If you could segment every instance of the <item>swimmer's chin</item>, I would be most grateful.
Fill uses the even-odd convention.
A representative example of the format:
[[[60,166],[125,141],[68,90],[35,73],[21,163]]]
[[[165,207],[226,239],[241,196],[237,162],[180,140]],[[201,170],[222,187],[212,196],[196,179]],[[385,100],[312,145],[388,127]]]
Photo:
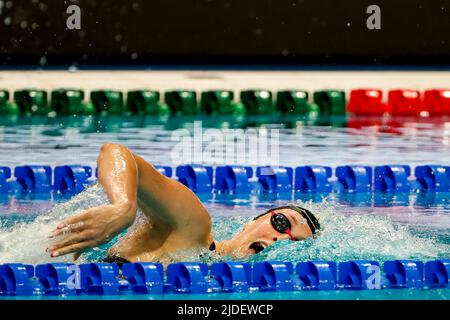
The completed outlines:
[[[255,255],[266,249],[269,245],[267,242],[261,241],[252,242],[251,244],[247,245],[243,245],[236,248],[231,245],[227,240],[218,244],[216,250],[217,254],[224,256],[228,256],[235,259],[241,259],[250,257]]]

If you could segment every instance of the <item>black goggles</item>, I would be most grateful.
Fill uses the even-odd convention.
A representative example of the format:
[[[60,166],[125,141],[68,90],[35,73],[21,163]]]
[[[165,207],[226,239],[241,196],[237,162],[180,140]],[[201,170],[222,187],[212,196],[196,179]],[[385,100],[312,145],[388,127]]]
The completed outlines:
[[[277,210],[286,209],[291,209],[299,213],[302,217],[306,219],[307,223],[311,230],[314,235],[320,230],[320,224],[314,215],[308,210],[299,206],[293,205],[287,205],[269,210],[253,219],[255,220],[269,213],[274,213],[279,215],[283,215],[280,213],[276,213]],[[284,218],[278,217],[273,219],[280,221],[278,222],[272,223],[272,227],[273,226],[276,231],[282,230],[281,226],[284,225],[289,225],[289,228],[287,229],[283,227],[283,230],[290,230],[290,223],[288,219],[283,214]],[[286,219],[287,223],[286,222],[280,223]],[[279,226],[275,227],[274,224]],[[279,228],[279,230],[276,229]],[[287,232],[282,232],[285,233]],[[272,222],[272,218],[271,221]]]
[[[291,224],[289,220],[285,215],[281,213],[277,213],[273,211],[271,213],[271,224],[274,229],[278,232],[284,234],[288,234],[291,240],[295,240],[296,239],[292,236],[291,229]]]

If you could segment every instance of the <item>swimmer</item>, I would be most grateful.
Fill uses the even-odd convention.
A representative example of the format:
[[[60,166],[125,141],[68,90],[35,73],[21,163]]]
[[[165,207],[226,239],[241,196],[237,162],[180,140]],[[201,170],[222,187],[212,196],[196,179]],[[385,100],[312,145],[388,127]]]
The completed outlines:
[[[165,254],[182,250],[199,248],[213,250],[218,254],[238,258],[243,258],[260,252],[275,242],[283,240],[302,241],[316,234],[320,228],[319,222],[310,211],[295,205],[290,205],[269,210],[260,215],[244,226],[243,230],[229,240],[216,242],[213,237],[211,227],[211,218],[206,209],[194,193],[182,184],[161,174],[149,163],[123,145],[108,143],[102,146],[98,159],[98,176],[99,182],[105,190],[111,203],[90,209],[70,217],[59,223],[49,238],[57,238],[57,243],[47,248],[52,258],[73,253],[75,261],[85,251],[108,242],[135,222],[138,206],[147,218],[127,231],[126,235],[110,248],[103,262],[115,263],[160,261]]]

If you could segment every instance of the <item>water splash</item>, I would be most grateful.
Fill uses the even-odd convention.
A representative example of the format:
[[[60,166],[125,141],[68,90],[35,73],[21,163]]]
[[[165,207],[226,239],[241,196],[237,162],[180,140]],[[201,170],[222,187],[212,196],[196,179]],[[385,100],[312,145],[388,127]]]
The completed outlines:
[[[316,238],[300,242],[280,241],[251,258],[247,261],[279,260],[292,261],[302,261],[316,259],[339,261],[354,259],[371,259],[381,261],[392,259],[417,259],[424,260],[450,257],[450,246],[447,241],[439,241],[433,233],[423,233],[419,236],[410,231],[408,226],[393,223],[389,217],[364,214],[345,215],[340,213],[344,208],[333,204],[327,199],[320,203],[309,202],[300,204],[315,213],[321,222],[322,230]],[[61,204],[57,205],[49,212],[41,214],[34,220],[21,220],[11,225],[0,222],[0,263],[11,262],[18,262],[34,264],[50,262],[72,262],[71,255],[52,259],[44,250],[51,244],[47,235],[53,230],[58,222],[67,217],[92,207],[109,204],[108,197],[100,185],[93,185],[84,192]],[[217,241],[228,239],[241,229],[243,224],[249,221],[262,210],[247,206],[235,207],[206,204],[212,214],[214,235]],[[163,258],[167,261],[193,261],[212,262],[230,260],[230,257],[221,257],[208,250],[197,250],[193,249],[168,254]],[[110,244],[85,252],[78,262],[97,261],[106,255],[107,248],[118,239],[116,238]],[[138,212],[138,217],[142,217],[142,212]],[[232,209],[234,214],[227,214]],[[142,220],[137,219],[137,225]]]
[[[34,221],[22,221],[11,226],[0,225],[0,263],[10,262],[29,263],[33,264],[50,262],[71,262],[71,256],[52,258],[45,251],[48,246],[52,244],[48,236],[56,227],[57,223],[70,215],[78,213],[86,209],[105,204],[109,201],[107,196],[103,189],[100,185],[95,184],[87,189],[82,193],[74,197],[70,200],[64,203],[56,205],[53,209],[46,213],[40,214]]]
[[[408,226],[393,223],[389,217],[372,215],[345,215],[338,213],[340,208],[326,200],[321,203],[306,202],[298,204],[313,212],[319,219],[322,229],[318,236],[301,242],[282,241],[276,243],[250,259],[252,261],[276,260],[293,261],[300,261],[322,259],[336,261],[343,261],[355,259],[368,259],[382,261],[393,259],[417,259],[422,260],[444,258],[450,257],[450,245],[438,241],[432,233],[420,237],[412,233]],[[221,221],[216,221],[214,226],[216,230],[221,230],[215,234],[218,239],[225,239],[229,237],[251,219],[247,217],[231,217]]]

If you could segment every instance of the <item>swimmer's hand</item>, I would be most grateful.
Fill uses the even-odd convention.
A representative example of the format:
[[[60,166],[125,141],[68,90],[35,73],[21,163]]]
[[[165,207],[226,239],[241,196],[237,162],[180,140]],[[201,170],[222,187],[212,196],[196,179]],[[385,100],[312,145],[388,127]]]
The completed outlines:
[[[47,251],[51,252],[51,257],[56,257],[72,253],[74,253],[74,260],[77,260],[81,254],[85,251],[103,244],[107,243],[122,231],[130,226],[134,222],[136,209],[129,205],[106,205],[90,209],[66,219],[58,224],[56,230],[51,233],[50,238],[61,237],[56,244],[48,248]]]

